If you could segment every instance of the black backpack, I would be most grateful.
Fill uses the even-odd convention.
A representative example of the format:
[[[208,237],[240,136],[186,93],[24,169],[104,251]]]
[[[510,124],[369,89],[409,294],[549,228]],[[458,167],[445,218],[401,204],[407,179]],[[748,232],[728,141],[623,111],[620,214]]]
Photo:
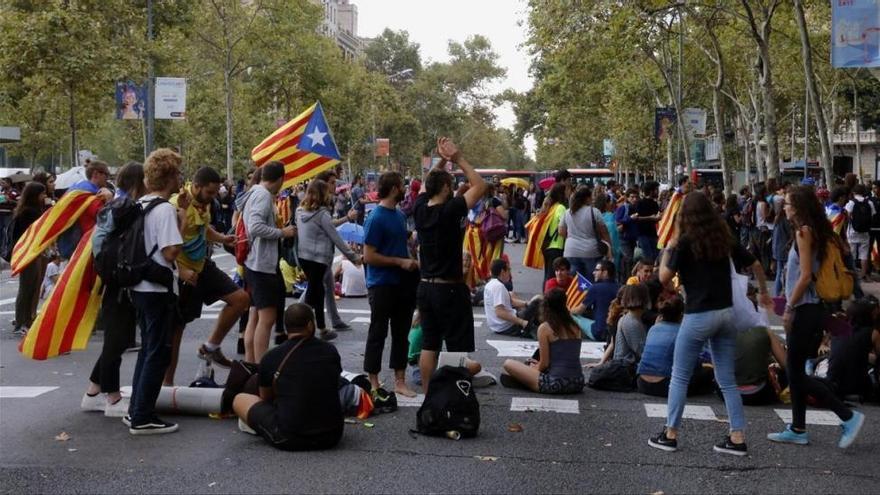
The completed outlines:
[[[860,233],[865,233],[870,231],[872,220],[872,216],[871,207],[867,200],[857,201],[859,200],[854,200],[853,210],[851,216],[851,224],[854,231]]]
[[[630,392],[636,389],[636,368],[635,364],[623,359],[613,359],[595,367],[591,370],[588,382],[588,387],[600,390],[623,392]]]
[[[417,414],[417,431],[423,434],[437,436],[473,437],[477,435],[480,423],[480,416],[479,405],[473,387],[470,373],[463,367],[443,366],[433,374],[429,383],[428,392]]]
[[[170,288],[173,282],[173,275],[171,270],[156,263],[151,257],[157,250],[159,246],[154,246],[150,253],[146,252],[144,241],[144,218],[153,208],[168,201],[161,198],[152,199],[144,208],[141,203],[128,198],[116,198],[99,211],[96,227],[93,235],[94,265],[97,273],[104,283],[120,288],[130,288],[145,280],[157,283]]]

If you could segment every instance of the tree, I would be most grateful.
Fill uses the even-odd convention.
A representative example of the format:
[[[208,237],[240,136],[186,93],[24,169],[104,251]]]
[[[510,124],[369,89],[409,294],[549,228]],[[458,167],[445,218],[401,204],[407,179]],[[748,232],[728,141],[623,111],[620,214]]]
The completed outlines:
[[[404,30],[396,31],[386,28],[378,37],[370,42],[364,50],[364,63],[369,70],[378,72],[387,76],[401,75],[406,71],[410,71],[410,77],[418,76],[422,68],[421,57],[419,51],[419,44],[410,41],[408,32]]]

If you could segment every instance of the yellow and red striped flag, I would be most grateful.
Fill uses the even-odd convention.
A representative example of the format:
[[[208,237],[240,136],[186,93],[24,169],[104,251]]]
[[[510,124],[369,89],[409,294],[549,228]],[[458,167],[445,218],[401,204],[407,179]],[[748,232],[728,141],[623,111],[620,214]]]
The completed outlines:
[[[836,234],[841,235],[842,233],[846,218],[846,213],[841,207],[840,209],[830,210],[832,209],[827,210],[827,217],[830,223],[833,230]]]
[[[675,232],[677,215],[681,207],[684,196],[681,192],[676,191],[673,194],[658,224],[658,238],[657,247],[662,250],[667,243],[671,240]]]
[[[91,207],[95,201],[101,201],[98,197],[89,192],[80,190],[72,190],[64,194],[53,207],[45,211],[39,219],[29,226],[13,248],[11,263],[13,277],[18,274],[54,243],[57,238],[79,220],[80,216]]]
[[[279,161],[285,165],[285,178],[282,188],[291,187],[337,165],[341,159],[327,123],[320,102],[317,102],[304,112],[279,128],[266,138],[252,150],[252,158],[257,166],[261,166],[270,161]]]
[[[557,208],[564,208],[564,206],[558,204],[542,212],[533,217],[525,226],[527,230],[527,241],[526,248],[524,252],[523,265],[531,268],[540,269],[544,269],[544,263],[542,249],[547,233],[549,225]]]
[[[19,345],[19,351],[26,357],[38,360],[56,357],[71,350],[80,350],[85,349],[95,324],[101,304],[101,283],[94,268],[90,230],[81,239],[69,262],[62,272],[58,280],[27,334]]]
[[[572,280],[566,292],[567,300],[567,308],[571,311],[577,308],[584,300],[588,291],[592,286],[591,282],[584,276],[577,272]]]
[[[470,224],[466,227],[464,242],[464,249],[470,254],[472,261],[472,274],[466,274],[466,276],[471,275],[475,282],[482,282],[490,278],[490,267],[493,260],[501,258],[503,251],[503,246],[504,240],[500,239],[493,244],[484,239],[479,225],[474,224]]]
[[[278,221],[282,226],[287,226],[291,219],[290,198],[291,197],[288,196],[284,197],[278,197],[276,200],[277,217]]]

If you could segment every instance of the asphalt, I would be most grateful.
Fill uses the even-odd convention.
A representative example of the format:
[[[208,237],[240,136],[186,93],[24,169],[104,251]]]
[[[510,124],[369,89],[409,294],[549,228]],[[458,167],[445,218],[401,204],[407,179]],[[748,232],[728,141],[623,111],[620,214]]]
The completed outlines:
[[[610,393],[588,389],[582,394],[557,398],[577,401],[578,413],[510,411],[513,397],[538,398],[538,394],[496,386],[478,390],[483,423],[478,438],[458,441],[413,435],[408,431],[415,426],[415,408],[401,408],[395,413],[369,418],[368,423],[348,424],[340,446],[325,452],[293,453],[277,451],[237,429],[236,421],[179,415],[180,432],[169,435],[132,438],[119,420],[81,411],[79,405],[92,366],[99,353],[102,335],[95,334],[87,350],[39,363],[19,356],[9,321],[17,286],[4,271],[0,276],[0,386],[52,386],[58,388],[33,398],[0,398],[0,493],[231,493],[303,492],[314,493],[490,493],[533,492],[574,493],[803,493],[877,493],[880,472],[875,465],[880,448],[880,409],[875,405],[859,406],[868,418],[858,442],[846,451],[836,448],[839,426],[810,426],[812,445],[804,447],[771,444],[763,436],[784,426],[776,411],[787,406],[747,407],[749,455],[740,459],[711,451],[727,430],[723,401],[713,396],[696,397],[688,404],[710,406],[715,420],[685,420],[678,453],[666,453],[647,447],[647,438],[661,429],[664,419],[647,417],[645,404],[662,404],[664,400],[633,393]],[[216,320],[195,321],[186,331],[177,381],[189,382],[199,369],[195,349],[206,337]],[[336,342],[346,370],[361,370],[367,324],[354,322],[354,332],[342,333]],[[514,289],[526,295],[539,291],[540,273],[518,266],[523,246],[509,244],[506,249],[514,263]],[[504,359],[485,340],[510,340],[477,327],[477,358],[496,376]],[[366,299],[341,299],[338,306],[346,310],[368,310]],[[123,384],[129,384],[136,354],[125,354],[122,369]],[[225,354],[235,355],[235,338],[231,334],[223,344]],[[229,256],[216,260],[223,269],[232,269]],[[71,437],[66,441],[54,440],[63,431]],[[522,432],[508,431],[511,424],[521,425]],[[348,320],[367,314],[343,313]],[[225,380],[225,371],[218,371],[218,382]],[[382,375],[390,383],[390,372]]]

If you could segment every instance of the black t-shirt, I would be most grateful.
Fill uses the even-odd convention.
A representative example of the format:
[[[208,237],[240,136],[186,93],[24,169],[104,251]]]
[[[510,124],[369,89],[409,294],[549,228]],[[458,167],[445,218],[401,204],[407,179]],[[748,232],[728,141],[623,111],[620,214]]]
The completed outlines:
[[[343,430],[344,418],[338,395],[338,380],[342,370],[340,356],[334,346],[315,338],[311,338],[299,347],[288,359],[278,379],[275,394],[278,422],[285,433],[298,436],[315,436]],[[260,363],[259,370],[259,386],[272,388],[274,374],[287,354],[300,339],[295,339],[287,341],[265,354]]]
[[[20,212],[18,216],[14,218],[13,233],[13,242],[17,242],[32,223],[39,219],[42,214],[40,209],[32,207],[24,207]]]
[[[468,212],[467,204],[463,196],[457,196],[441,204],[428,206],[429,196],[425,193],[418,196],[413,212],[414,219],[419,241],[421,276],[425,278],[441,278],[451,280],[459,280],[463,279],[462,254],[465,222]]]
[[[659,205],[653,198],[647,197],[639,200],[636,206],[636,212],[641,218],[648,217],[658,214],[660,210]],[[657,232],[656,228],[657,220],[645,221],[639,220],[637,223],[640,235],[648,237],[657,237]]]
[[[682,237],[675,248],[671,248],[668,266],[671,270],[678,272],[680,282],[685,290],[685,313],[690,314],[727,308],[732,306],[732,294],[731,285],[730,262],[727,257],[712,261],[695,259],[688,238]],[[738,243],[731,243],[731,257],[737,270],[741,270],[755,262],[755,258],[744,248]]]

